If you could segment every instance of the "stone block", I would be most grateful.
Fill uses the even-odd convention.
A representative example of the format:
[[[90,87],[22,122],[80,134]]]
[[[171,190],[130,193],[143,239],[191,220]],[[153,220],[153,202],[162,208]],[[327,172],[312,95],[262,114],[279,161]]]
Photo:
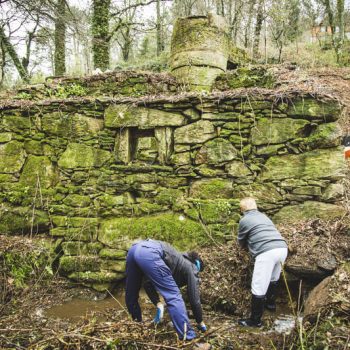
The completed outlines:
[[[12,140],[12,133],[10,132],[3,132],[5,133],[0,133],[0,143],[4,143],[8,142]]]
[[[340,117],[341,111],[341,106],[338,101],[334,100],[324,101],[320,101],[313,98],[304,98],[302,99],[298,99],[288,106],[287,113],[290,116],[306,118],[307,119],[321,119],[331,121],[335,121]]]
[[[60,227],[50,228],[50,235],[54,237],[65,237],[67,240],[76,241],[90,242],[96,239],[97,233],[97,229],[95,228],[86,228],[80,227],[82,228]]]
[[[125,260],[127,252],[125,251],[127,250],[116,249],[108,248],[104,248],[100,250],[99,255],[102,258],[112,259],[119,260]]]
[[[87,207],[91,204],[91,200],[89,196],[85,196],[76,194],[69,194],[62,202],[68,206],[77,207]]]
[[[58,162],[59,167],[66,169],[82,168],[86,168],[99,167],[106,163],[111,157],[111,153],[107,151],[82,144],[76,143],[70,143],[67,148],[61,156]]]
[[[86,243],[83,241],[68,241],[66,242],[62,242],[62,244],[61,244],[64,255],[78,256],[83,255],[98,255],[103,246],[100,242],[96,242]]]
[[[105,126],[111,128],[123,128],[130,127],[149,128],[171,126],[181,126],[186,123],[186,119],[183,115],[175,113],[162,111],[163,110],[152,109],[141,107],[135,107],[128,105],[110,105],[105,111]]]
[[[21,170],[26,158],[26,153],[21,143],[17,141],[11,141],[4,144],[0,144],[0,173],[16,173]]]
[[[100,271],[101,261],[98,256],[79,255],[81,256],[65,256],[65,255],[60,258],[59,263],[59,272],[65,275],[72,272],[93,271]]]
[[[294,138],[302,136],[305,128],[309,123],[307,120],[286,118],[276,119],[261,118],[257,121],[256,126],[252,128],[251,136],[252,144],[257,145],[278,144],[283,143]]]
[[[335,148],[333,149],[324,149],[316,150],[297,155],[292,155],[274,156],[268,159],[265,165],[265,170],[262,171],[260,178],[262,180],[280,180],[296,178],[297,179],[328,179],[337,180],[345,176],[346,165],[344,159],[342,148]]]
[[[204,144],[197,153],[195,159],[195,164],[218,164],[230,161],[234,159],[237,156],[238,152],[228,140],[220,138],[216,138]]]
[[[29,155],[22,170],[20,178],[20,183],[34,188],[47,188],[54,187],[58,183],[59,179],[59,175],[57,169],[49,159],[48,157],[44,156]]]
[[[341,144],[342,136],[342,132],[340,127],[338,123],[325,123],[327,124],[322,124],[317,127],[310,135],[307,140],[307,144],[312,148],[325,148],[336,147]]]
[[[108,271],[101,271],[97,272],[93,271],[86,271],[84,272],[74,272],[68,275],[68,279],[69,278],[78,282],[83,283],[94,283],[93,287],[97,290],[101,290],[102,289],[104,291],[110,285],[106,284],[101,288],[101,283],[115,282],[121,280],[125,278],[125,274],[116,272]]]
[[[240,199],[247,197],[253,197],[256,199],[258,206],[263,208],[267,204],[274,204],[278,205],[279,203],[283,201],[283,196],[278,192],[277,187],[270,183],[260,183],[256,182],[248,185],[241,185],[234,187],[233,192],[233,198]]]
[[[313,201],[307,201],[303,203],[298,205],[286,206],[276,213],[273,218],[274,222],[279,223],[300,221],[301,220],[314,219],[318,218],[320,219],[329,220],[337,218],[342,217],[346,214],[345,208],[339,205],[329,204],[321,202]]]
[[[232,177],[243,177],[247,176],[252,175],[252,173],[248,167],[243,162],[239,161],[233,161],[227,164],[226,163],[225,169],[229,176],[230,175]]]
[[[211,122],[204,120],[200,120],[196,122],[185,126],[177,128],[174,133],[174,138],[175,144],[190,144],[203,143],[215,137],[216,133],[213,125]]]
[[[124,261],[118,260],[102,260],[101,268],[104,270],[108,270],[108,271],[112,270],[112,271],[124,273],[126,269],[126,262],[124,258]]]

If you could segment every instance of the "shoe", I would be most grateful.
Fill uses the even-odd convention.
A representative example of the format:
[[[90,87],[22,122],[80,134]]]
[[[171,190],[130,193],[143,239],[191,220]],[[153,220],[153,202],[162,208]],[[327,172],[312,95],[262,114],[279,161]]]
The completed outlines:
[[[260,296],[252,295],[251,304],[251,314],[249,318],[241,319],[238,320],[238,324],[244,327],[261,327],[262,323],[261,318],[263,313],[264,307],[265,296]]]
[[[207,343],[196,343],[193,348],[195,350],[210,350],[212,348],[211,344]]]
[[[275,282],[270,282],[266,295],[265,304],[265,308],[270,311],[276,311],[276,294],[278,283],[277,281],[273,281]]]

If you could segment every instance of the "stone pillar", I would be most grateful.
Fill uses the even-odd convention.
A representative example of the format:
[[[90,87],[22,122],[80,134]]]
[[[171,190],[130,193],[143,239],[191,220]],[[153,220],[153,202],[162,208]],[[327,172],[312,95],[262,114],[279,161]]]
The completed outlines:
[[[207,16],[195,16],[184,18],[179,18],[175,24],[172,36],[170,65],[172,74],[182,83],[188,85],[191,90],[209,90],[216,77],[226,71],[227,63],[229,52],[229,38],[227,33],[228,29],[227,23],[223,17],[211,14]]]

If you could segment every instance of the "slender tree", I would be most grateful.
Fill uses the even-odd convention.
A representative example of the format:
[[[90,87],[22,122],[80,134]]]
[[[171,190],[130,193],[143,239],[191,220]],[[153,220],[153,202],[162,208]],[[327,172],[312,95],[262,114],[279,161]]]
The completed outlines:
[[[257,58],[259,51],[260,39],[263,21],[264,21],[264,0],[259,0],[258,5],[256,21],[254,36],[253,51],[253,58]]]
[[[4,49],[8,54],[11,58],[19,74],[23,81],[28,83],[30,79],[28,72],[25,67],[22,63],[14,47],[8,37],[7,37],[5,32],[3,26],[0,26],[0,41],[2,44]]]
[[[93,58],[94,68],[99,68],[105,70],[109,68],[109,57],[110,41],[109,28],[110,10],[111,0],[93,0],[92,28],[93,42]]]
[[[65,56],[66,48],[65,42],[66,38],[66,0],[58,0],[56,6],[55,30],[54,40],[55,42],[54,65],[54,74],[57,76],[65,75],[66,71]]]

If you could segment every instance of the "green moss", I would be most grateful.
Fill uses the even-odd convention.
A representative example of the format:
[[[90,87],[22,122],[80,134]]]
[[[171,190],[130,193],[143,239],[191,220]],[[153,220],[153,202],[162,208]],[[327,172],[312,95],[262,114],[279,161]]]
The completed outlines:
[[[258,87],[273,88],[275,83],[275,79],[273,75],[263,67],[240,67],[234,71],[225,74],[218,77],[215,83],[215,88],[222,90],[234,89],[239,88]]]
[[[22,132],[31,128],[31,122],[29,118],[17,116],[7,116],[3,117],[3,124],[8,130],[21,133]]]
[[[0,168],[2,173],[15,173],[20,171],[24,163],[26,158],[26,154],[21,143],[17,141],[12,141],[5,144],[0,144]]]
[[[233,200],[228,200],[216,199],[218,200],[204,201],[197,201],[199,200],[193,202],[194,208],[197,212],[197,214],[202,220],[206,224],[226,223],[230,221],[239,219],[238,208],[237,201]]]
[[[98,225],[98,219],[96,218],[80,217],[57,216],[52,216],[52,220],[54,224],[54,225],[63,227],[84,228],[96,228]]]
[[[97,236],[97,231],[96,227],[88,227],[84,228],[84,227],[79,228],[65,227],[56,227],[50,229],[50,235],[53,237],[63,237],[68,240],[77,241],[91,242],[95,240]]]
[[[41,156],[29,155],[23,168],[20,178],[20,183],[34,188],[47,188],[55,186],[59,180],[59,176],[57,170],[52,163],[48,158],[49,157]]]
[[[6,133],[0,133],[0,143],[4,143],[8,142],[12,140],[12,133],[8,132]]]
[[[191,185],[190,190],[189,196],[193,198],[208,199],[213,199],[232,198],[232,181],[218,178],[213,179],[205,179],[196,181]]]
[[[72,83],[71,84],[59,85],[59,84],[56,86],[52,88],[48,88],[46,91],[46,95],[50,97],[65,99],[69,97],[78,96],[83,96],[87,95],[87,91],[85,87],[81,86],[80,84]]]
[[[70,194],[63,201],[66,205],[74,207],[87,207],[91,204],[91,200],[89,196],[85,196],[76,194]]]
[[[342,133],[340,128],[337,123],[329,123],[325,124],[322,124],[318,126],[316,130],[312,132],[307,141],[307,144],[312,148],[325,148],[336,147],[341,144]]]
[[[63,251],[65,255],[98,255],[103,246],[101,243],[97,242],[86,243],[78,241],[69,241],[67,242],[63,242],[61,245]]]
[[[152,238],[166,241],[181,249],[186,249],[205,242],[205,234],[200,224],[188,219],[183,219],[178,215],[170,213],[159,214],[159,215],[136,218],[118,218],[102,221],[99,233],[99,241],[110,247],[117,247],[123,240],[139,238]]]
[[[99,167],[106,163],[111,157],[111,153],[107,151],[82,144],[74,143],[70,143],[65,151],[61,156],[58,162],[59,166],[66,169],[83,168]]]
[[[102,258],[105,258],[119,260],[124,260],[126,256],[126,250],[115,249],[109,248],[104,248],[99,252],[99,256]]]
[[[80,255],[82,256],[63,256],[60,258],[59,265],[59,269],[60,273],[65,274],[65,275],[71,272],[90,271],[99,271],[100,267],[101,261],[97,256],[86,256]]]
[[[165,189],[161,189],[158,194],[155,198],[155,202],[158,204],[163,205],[167,205],[171,206],[175,204],[177,202],[182,200],[184,196],[184,192],[178,189],[166,188]]]
[[[117,272],[124,273],[126,269],[126,263],[125,258],[123,261],[119,260],[103,260],[101,266],[103,270],[106,270],[110,271],[111,270]]]

